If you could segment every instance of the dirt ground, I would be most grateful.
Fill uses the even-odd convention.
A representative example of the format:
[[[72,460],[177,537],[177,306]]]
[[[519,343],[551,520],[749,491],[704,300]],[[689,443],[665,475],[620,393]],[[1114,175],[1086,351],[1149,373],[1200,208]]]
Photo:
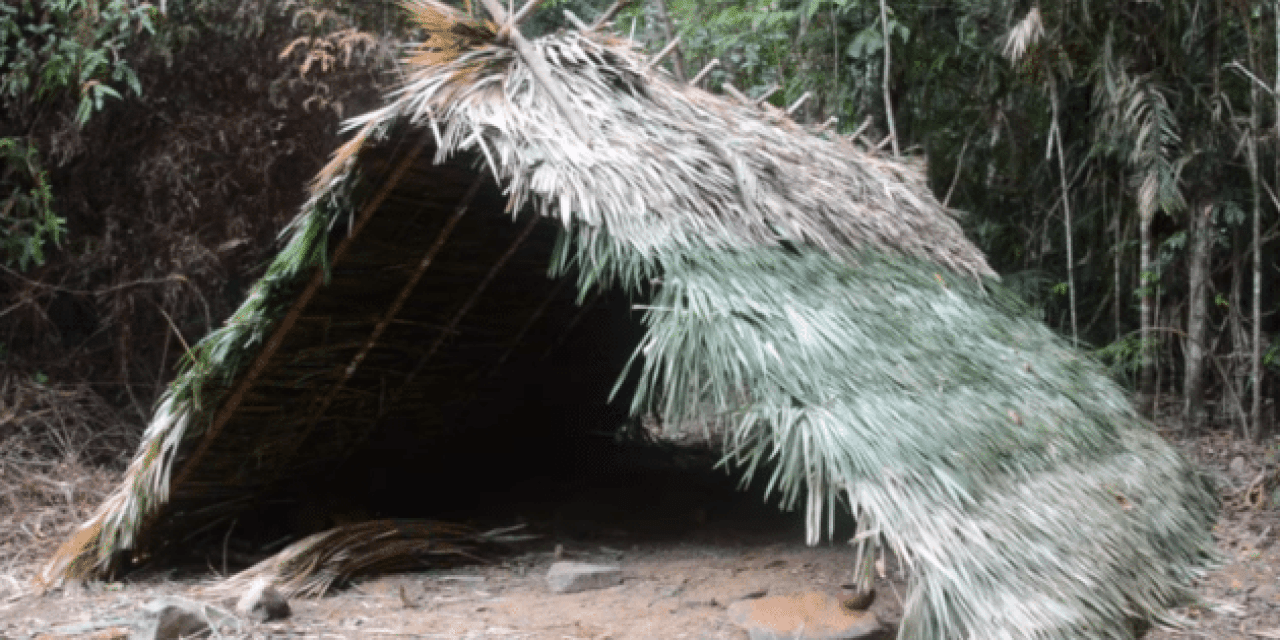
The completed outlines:
[[[739,640],[748,636],[727,620],[726,607],[735,600],[761,594],[784,595],[815,591],[848,596],[845,586],[851,581],[850,550],[838,543],[806,548],[794,518],[747,528],[729,516],[711,520],[676,537],[637,535],[614,528],[583,542],[548,539],[491,564],[364,579],[326,598],[293,600],[294,615],[287,621],[257,626],[247,635],[277,638],[364,638],[637,639],[674,638]],[[1226,640],[1280,637],[1280,548],[1273,544],[1280,531],[1280,512],[1275,505],[1279,440],[1256,445],[1223,434],[1180,443],[1222,482],[1225,511],[1215,531],[1223,563],[1196,584],[1202,603],[1175,611],[1182,625],[1153,629],[1147,639],[1208,638]],[[37,559],[59,540],[70,524],[56,524],[53,512],[38,523],[16,513],[1,513],[17,530],[31,532],[19,554],[18,540],[0,548],[0,638],[122,638],[123,622],[136,616],[141,605],[157,597],[181,597],[230,605],[202,595],[202,589],[214,583],[214,572],[197,575],[152,574],[136,576],[123,583],[73,586],[42,596],[31,594],[28,581]],[[549,594],[544,578],[559,542],[565,559],[618,562],[623,570],[623,584],[609,589],[564,595]],[[901,610],[902,582],[881,581],[873,610],[884,620],[897,620]],[[74,482],[63,479],[59,494],[75,506]],[[62,511],[84,513],[85,504]]]

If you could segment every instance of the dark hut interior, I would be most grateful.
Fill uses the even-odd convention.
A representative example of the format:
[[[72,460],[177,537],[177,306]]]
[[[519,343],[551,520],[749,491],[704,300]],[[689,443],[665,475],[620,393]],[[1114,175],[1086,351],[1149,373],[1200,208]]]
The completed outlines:
[[[522,524],[541,539],[588,539],[608,535],[680,535],[713,519],[732,519],[794,533],[801,521],[765,504],[760,491],[742,491],[736,476],[713,468],[719,455],[707,447],[681,447],[654,439],[629,414],[633,381],[621,377],[644,333],[638,303],[618,291],[593,293],[580,300],[574,274],[550,278],[549,267],[559,232],[559,222],[531,214],[502,215],[507,199],[475,158],[461,157],[433,166],[431,145],[417,153],[393,137],[390,143],[364,150],[360,159],[375,188],[402,163],[403,176],[353,224],[332,228],[329,281],[296,300],[278,333],[280,342],[256,371],[215,392],[226,397],[212,423],[220,432],[210,445],[178,459],[170,502],[148,535],[151,555],[168,555],[165,548],[203,554],[226,545],[246,563],[305,535],[356,521],[385,518],[432,518],[487,527]],[[242,455],[246,442],[253,442],[254,456]]]

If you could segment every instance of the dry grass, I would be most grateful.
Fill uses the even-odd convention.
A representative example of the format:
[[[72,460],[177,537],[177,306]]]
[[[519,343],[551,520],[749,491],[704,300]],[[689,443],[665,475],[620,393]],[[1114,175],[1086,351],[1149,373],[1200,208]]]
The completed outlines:
[[[11,375],[0,380],[0,594],[25,591],[24,585],[34,575],[37,563],[45,559],[76,526],[84,520],[118,482],[139,436],[102,399],[85,386],[58,388]]]

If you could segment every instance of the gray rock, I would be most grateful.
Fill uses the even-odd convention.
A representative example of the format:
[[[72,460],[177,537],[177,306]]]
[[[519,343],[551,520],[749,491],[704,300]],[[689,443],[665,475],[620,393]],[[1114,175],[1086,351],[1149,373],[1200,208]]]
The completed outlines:
[[[166,598],[152,601],[140,607],[146,616],[138,624],[136,633],[130,636],[132,640],[178,640],[182,638],[206,638],[213,634],[209,623],[223,627],[228,626],[239,631],[241,624],[231,613],[209,604],[178,598]]]
[[[751,640],[861,640],[884,637],[885,630],[876,615],[869,611],[850,611],[837,597],[815,592],[792,596],[774,596],[736,602],[727,609],[730,620],[747,631]]]
[[[552,592],[564,594],[611,587],[621,583],[621,568],[616,565],[602,565],[586,563],[565,561],[555,563],[551,566],[547,575],[547,582]]]
[[[188,608],[174,604],[164,605],[156,614],[154,618],[149,619],[138,632],[132,636],[130,640],[178,640],[182,638],[206,638],[210,636],[212,630],[200,614]]]
[[[1245,472],[1246,462],[1245,458],[1242,456],[1237,456],[1230,462],[1228,470],[1234,476],[1243,476]]]
[[[285,619],[291,615],[291,610],[287,601],[271,584],[268,580],[261,578],[254,581],[238,601],[235,608],[238,613],[257,622],[265,622]]]

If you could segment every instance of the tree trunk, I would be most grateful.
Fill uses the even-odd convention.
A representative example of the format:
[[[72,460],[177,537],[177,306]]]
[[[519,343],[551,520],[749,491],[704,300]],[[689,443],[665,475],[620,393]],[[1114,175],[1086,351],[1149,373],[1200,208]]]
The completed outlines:
[[[1140,228],[1139,282],[1141,291],[1140,312],[1140,368],[1137,403],[1139,411],[1150,418],[1154,413],[1154,388],[1155,380],[1154,369],[1152,320],[1155,282],[1155,276],[1151,271],[1151,228],[1155,212],[1140,214],[1139,224]]]
[[[1186,428],[1190,430],[1199,430],[1205,422],[1204,395],[1204,367],[1206,348],[1208,304],[1207,299],[1207,283],[1213,238],[1212,215],[1213,205],[1207,204],[1200,210],[1193,206],[1189,212],[1188,267],[1189,291],[1184,389],[1184,417]]]
[[[891,34],[888,21],[886,0],[880,0],[880,9],[882,28],[884,57],[883,94],[886,112],[886,116],[893,153],[895,158],[901,155],[894,117],[890,87],[891,87],[891,48],[890,44]]]
[[[1056,79],[1051,78],[1049,82],[1051,96],[1054,140],[1057,149],[1062,193],[1061,203],[1064,211],[1064,229],[1070,322],[1073,347],[1078,345],[1078,329],[1074,267],[1073,225],[1070,204],[1068,179],[1065,161],[1065,152],[1062,142],[1059,114],[1060,110],[1059,98],[1056,86]]]

